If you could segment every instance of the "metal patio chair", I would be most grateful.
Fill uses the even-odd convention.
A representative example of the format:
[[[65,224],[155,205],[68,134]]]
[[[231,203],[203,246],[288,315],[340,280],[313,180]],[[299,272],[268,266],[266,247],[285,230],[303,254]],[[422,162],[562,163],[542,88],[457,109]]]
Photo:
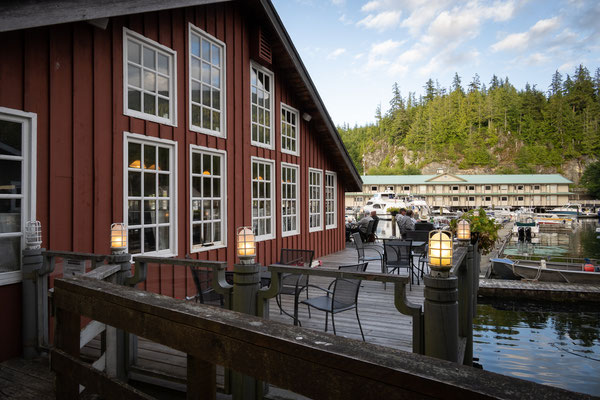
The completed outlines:
[[[414,263],[412,251],[412,240],[389,239],[384,241],[384,273],[394,272],[395,271],[399,274],[400,269],[407,269],[410,278],[409,285],[409,290],[412,290],[413,275],[415,277],[414,268]],[[419,284],[419,278],[417,274],[417,284]]]
[[[194,299],[197,302],[204,304],[218,300],[222,307],[224,304],[223,296],[214,291],[212,285],[212,270],[209,270],[205,267],[190,265],[190,269],[197,292],[194,296],[186,296],[186,300],[190,300]]]
[[[298,298],[302,291],[306,289],[306,294],[308,299],[308,275],[300,274],[282,274],[279,291],[275,298],[281,313],[288,315],[294,319],[294,325],[301,324],[297,318]],[[279,264],[309,268],[312,263],[314,255],[314,250],[281,249]],[[282,306],[282,295],[294,295],[294,316],[285,311]],[[309,318],[311,317],[309,307]]]
[[[353,309],[355,309],[357,320],[363,341],[365,341],[364,335],[360,321],[358,312],[357,303],[359,290],[361,286],[361,281],[356,279],[337,278],[329,286],[328,290],[320,289],[327,292],[326,295],[307,299],[302,301],[302,303],[315,308],[326,313],[325,328],[326,333],[328,329],[328,316],[330,312],[334,335],[336,335],[335,321],[334,316],[335,314]],[[367,267],[367,263],[361,263],[356,265],[340,266],[338,270],[353,272],[364,272]]]
[[[370,246],[365,246],[361,239],[361,235],[357,232],[352,234],[352,236],[357,250],[358,256],[358,262],[361,263],[365,262],[368,263],[371,261],[379,261],[381,268],[381,272],[384,273],[383,254],[383,250],[380,246],[376,245]],[[372,254],[377,254],[377,256],[373,255],[367,256],[365,255],[365,251],[370,251],[375,252]]]

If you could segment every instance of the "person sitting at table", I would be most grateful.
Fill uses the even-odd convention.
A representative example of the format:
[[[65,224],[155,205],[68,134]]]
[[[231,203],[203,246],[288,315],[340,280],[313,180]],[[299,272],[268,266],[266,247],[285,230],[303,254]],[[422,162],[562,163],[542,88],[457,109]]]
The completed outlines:
[[[412,218],[408,216],[407,211],[407,210],[403,208],[399,210],[401,214],[396,217],[400,235],[403,239],[405,237],[406,231],[410,230],[414,230],[414,223],[412,222]]]
[[[356,232],[360,232],[362,237],[366,235],[369,222],[374,221],[373,217],[376,217],[376,211],[374,210],[368,215],[367,215],[361,219],[355,224],[352,224],[349,228],[349,230],[346,226],[346,237],[348,241],[351,234]]]

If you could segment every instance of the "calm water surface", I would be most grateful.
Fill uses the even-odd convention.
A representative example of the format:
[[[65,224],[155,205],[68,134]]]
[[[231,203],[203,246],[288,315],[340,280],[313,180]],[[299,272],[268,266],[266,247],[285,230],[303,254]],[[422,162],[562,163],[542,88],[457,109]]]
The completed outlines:
[[[580,311],[576,312],[563,310],[549,311],[549,304],[533,305],[503,304],[478,304],[478,315],[474,322],[474,355],[485,370],[579,392],[600,396],[600,311]],[[584,307],[575,305],[576,310]]]

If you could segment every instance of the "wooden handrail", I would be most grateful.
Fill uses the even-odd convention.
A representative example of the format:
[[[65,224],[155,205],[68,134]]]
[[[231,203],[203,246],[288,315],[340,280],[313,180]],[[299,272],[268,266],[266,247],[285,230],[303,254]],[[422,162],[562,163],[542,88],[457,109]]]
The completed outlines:
[[[83,380],[96,383],[92,389],[99,391],[109,386],[120,392],[128,389],[122,385],[115,389],[114,380],[78,363],[79,343],[79,317],[83,315],[181,351],[188,353],[188,398],[213,397],[216,386],[212,372],[217,364],[312,398],[402,399],[407,398],[464,398],[487,399],[527,396],[534,392],[539,399],[573,399],[587,397],[580,394],[460,365],[446,361],[284,324],[209,306],[192,303],[84,277],[76,277],[56,280],[55,304],[57,308],[57,350],[53,351],[52,367],[57,373],[57,389],[63,398],[77,398],[79,383]]]

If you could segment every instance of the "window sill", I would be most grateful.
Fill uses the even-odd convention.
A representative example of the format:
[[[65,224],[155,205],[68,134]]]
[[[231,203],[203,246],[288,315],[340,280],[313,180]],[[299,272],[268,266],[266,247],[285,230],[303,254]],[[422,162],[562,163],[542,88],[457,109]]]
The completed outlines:
[[[270,150],[274,150],[274,146],[254,141],[251,141],[251,144],[252,146],[264,148]]]
[[[321,227],[316,227],[312,228],[309,228],[309,233],[317,232],[319,231],[323,231],[323,228]]]
[[[272,240],[276,238],[275,235],[270,235],[268,236],[265,235],[261,236],[255,236],[255,241],[258,242],[270,240]]]
[[[284,232],[282,233],[282,237],[289,237],[299,235],[300,233],[299,231],[296,231],[292,232]]]
[[[298,157],[300,156],[299,152],[293,152],[289,150],[283,149],[282,147],[281,152],[284,154],[286,154]]]
[[[225,244],[217,244],[219,245],[206,246],[202,246],[198,245],[192,246],[192,249],[189,251],[192,253],[198,253],[225,248],[228,246]]]
[[[328,230],[333,229],[336,229],[337,228],[337,224],[333,225],[326,226],[327,231]]]
[[[219,132],[202,128],[196,126],[190,125],[189,128],[190,131],[216,137],[226,139],[227,137],[224,130],[221,132]]]
[[[124,109],[124,115],[127,116],[136,118],[165,125],[171,126],[173,127],[177,127],[176,119],[169,119],[151,115],[140,112],[134,110]]]

